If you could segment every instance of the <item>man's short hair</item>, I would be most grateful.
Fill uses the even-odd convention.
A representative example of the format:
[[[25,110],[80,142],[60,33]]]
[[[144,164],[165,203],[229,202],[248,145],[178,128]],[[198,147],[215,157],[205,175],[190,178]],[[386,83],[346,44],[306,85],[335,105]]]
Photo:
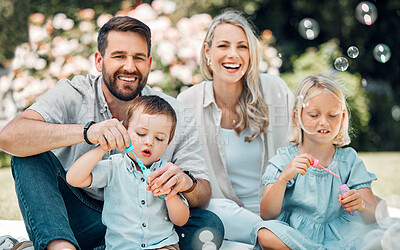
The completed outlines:
[[[137,19],[126,16],[120,16],[112,18],[100,28],[98,35],[98,50],[103,57],[107,46],[107,41],[108,33],[111,31],[130,32],[134,32],[140,34],[144,38],[147,43],[148,49],[148,57],[150,56],[151,46],[151,31],[149,27],[145,24]]]

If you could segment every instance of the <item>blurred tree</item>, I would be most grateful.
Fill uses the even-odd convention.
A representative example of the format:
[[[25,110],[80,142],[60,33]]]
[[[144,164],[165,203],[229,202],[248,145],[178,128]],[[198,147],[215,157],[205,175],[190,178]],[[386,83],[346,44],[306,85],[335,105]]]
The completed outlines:
[[[76,8],[93,8],[95,12],[100,14],[104,12],[111,13],[115,13],[122,8],[119,1],[117,5],[113,0],[99,0],[95,1],[91,0],[21,0],[0,0],[0,66],[7,67],[9,63],[9,60],[13,58],[16,46],[28,40],[28,19],[30,14],[38,12],[43,13],[46,17],[61,12],[67,14],[67,16],[76,16]],[[135,2],[143,2],[133,0],[128,3],[134,5]]]

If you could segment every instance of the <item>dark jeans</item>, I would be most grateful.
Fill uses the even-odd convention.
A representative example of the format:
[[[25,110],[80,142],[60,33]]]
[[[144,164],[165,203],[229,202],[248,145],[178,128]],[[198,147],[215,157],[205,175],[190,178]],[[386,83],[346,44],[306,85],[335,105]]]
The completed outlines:
[[[56,239],[64,239],[72,243],[79,249],[86,249],[103,248],[106,228],[102,223],[101,217],[103,202],[93,199],[77,188],[68,185],[65,178],[66,172],[57,158],[52,152],[46,152],[38,155],[27,157],[13,157],[11,163],[15,186],[19,204],[29,237],[33,241],[35,249],[45,249],[50,242]],[[209,211],[201,209],[191,209],[188,223],[182,227],[175,227],[180,239],[179,244],[182,249],[201,249],[204,244],[211,244],[199,237],[204,231],[212,235],[212,241],[218,249],[222,243],[224,231],[223,224],[217,216]]]

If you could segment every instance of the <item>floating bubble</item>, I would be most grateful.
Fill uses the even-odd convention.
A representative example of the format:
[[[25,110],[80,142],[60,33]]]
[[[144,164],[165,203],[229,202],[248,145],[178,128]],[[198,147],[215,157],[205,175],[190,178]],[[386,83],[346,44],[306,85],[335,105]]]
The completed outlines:
[[[217,248],[215,244],[216,243],[210,242],[205,243],[202,247],[202,250],[217,250]]]
[[[357,47],[355,46],[350,46],[347,51],[348,56],[351,58],[355,58],[359,55],[359,51]]]
[[[400,121],[400,107],[396,105],[394,106],[393,107],[391,111],[392,111],[392,116],[395,121]]]
[[[384,233],[381,239],[381,243],[382,249],[388,249],[392,250],[396,249],[400,249],[400,222],[392,222],[392,224]]]
[[[366,87],[368,83],[366,79],[363,78],[361,81],[362,86],[365,87]]]
[[[391,51],[388,45],[382,43],[377,45],[376,45],[373,51],[373,55],[374,57],[378,62],[385,63],[390,59],[391,55]]]
[[[278,57],[281,58],[282,58],[282,54],[280,53],[278,53]]]
[[[348,68],[349,64],[348,60],[344,57],[339,57],[335,60],[334,65],[334,67],[339,71],[344,71]]]
[[[306,39],[311,40],[315,39],[319,34],[320,31],[318,22],[315,20],[311,18],[303,18],[299,23],[298,30],[301,36]]]
[[[184,232],[183,234],[182,232],[181,237],[184,238],[185,236]]]
[[[372,25],[376,20],[378,15],[377,13],[377,9],[373,3],[367,1],[363,1],[358,4],[355,10],[355,15],[358,21],[365,25]]]
[[[199,235],[199,237],[200,241],[205,243],[207,242],[211,242],[214,237],[213,233],[212,232],[208,230],[206,230],[202,231]]]

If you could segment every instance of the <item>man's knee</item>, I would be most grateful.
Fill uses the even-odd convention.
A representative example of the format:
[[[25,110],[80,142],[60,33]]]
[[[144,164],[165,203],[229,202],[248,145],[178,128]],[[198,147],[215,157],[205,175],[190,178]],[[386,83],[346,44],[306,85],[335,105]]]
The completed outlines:
[[[25,174],[29,176],[37,175],[37,173],[41,172],[45,173],[58,172],[63,169],[62,165],[59,161],[57,157],[50,151],[27,157],[19,157],[13,156],[11,160],[11,165],[12,173],[15,180],[16,175],[20,176],[21,175]]]

